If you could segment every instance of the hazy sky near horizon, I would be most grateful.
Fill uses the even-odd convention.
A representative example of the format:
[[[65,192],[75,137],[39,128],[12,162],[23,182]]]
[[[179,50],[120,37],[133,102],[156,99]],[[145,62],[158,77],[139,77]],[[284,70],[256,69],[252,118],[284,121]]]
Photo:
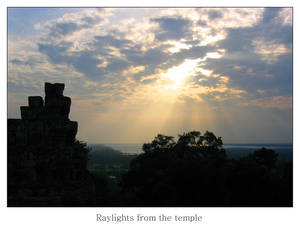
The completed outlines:
[[[92,8],[8,8],[8,118],[20,118],[20,105],[27,105],[27,97],[34,95],[44,96],[44,82],[61,82],[66,84],[64,94],[72,98],[70,119],[79,122],[78,139],[93,143],[138,143],[149,142],[159,133],[175,136],[191,130],[198,130],[202,132],[209,130],[222,137],[224,143],[281,143],[292,142],[293,48],[292,8]]]

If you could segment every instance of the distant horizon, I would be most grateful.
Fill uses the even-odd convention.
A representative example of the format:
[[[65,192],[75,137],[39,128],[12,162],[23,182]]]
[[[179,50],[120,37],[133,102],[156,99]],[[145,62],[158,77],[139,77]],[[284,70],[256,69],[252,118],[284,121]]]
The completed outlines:
[[[293,145],[293,142],[279,143],[224,143],[223,141],[223,145],[263,145],[261,144],[270,145]],[[136,145],[140,144],[143,145],[145,143],[150,143],[150,140],[149,142],[137,143],[92,143],[86,142],[87,144],[104,145]]]

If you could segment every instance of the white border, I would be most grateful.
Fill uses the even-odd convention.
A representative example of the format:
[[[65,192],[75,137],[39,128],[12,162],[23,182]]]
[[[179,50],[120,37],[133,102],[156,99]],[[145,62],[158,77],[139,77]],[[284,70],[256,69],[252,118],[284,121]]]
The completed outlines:
[[[299,72],[299,68],[296,64],[298,58],[298,46],[296,42],[299,38],[297,27],[298,23],[298,8],[295,1],[270,1],[254,0],[250,2],[246,1],[236,1],[228,0],[225,5],[224,0],[210,1],[205,3],[195,0],[174,1],[170,0],[166,1],[157,0],[147,1],[130,1],[122,2],[114,0],[104,0],[100,1],[92,0],[77,1],[61,0],[48,0],[38,1],[30,0],[26,1],[22,0],[5,0],[0,3],[1,7],[0,15],[1,21],[1,43],[0,50],[1,68],[1,73],[3,80],[1,80],[0,99],[2,109],[1,114],[1,138],[0,173],[0,226],[3,227],[55,227],[101,227],[127,227],[125,226],[136,227],[168,226],[177,227],[187,226],[204,227],[261,227],[266,226],[274,228],[277,227],[297,227],[297,216],[299,216],[299,206],[297,194],[299,190],[297,178],[297,174],[299,170],[297,167],[298,161],[299,138],[297,132],[299,124],[296,117],[299,113],[297,99],[299,96],[296,86],[299,86],[297,77]],[[294,191],[294,208],[6,208],[6,149],[7,97],[7,82],[6,78],[7,74],[6,60],[7,50],[6,18],[7,14],[6,7],[14,7],[12,6],[32,7],[30,6],[51,7],[75,7],[80,6],[93,7],[97,6],[112,7],[118,7],[122,6],[126,7],[135,6],[141,7],[152,6],[178,7],[187,6],[193,7],[200,6],[207,7],[212,6],[229,7],[235,6],[239,7],[282,6],[290,6],[294,7],[294,102]],[[96,222],[96,213],[101,213],[106,215],[110,215],[114,213],[118,214],[135,215],[139,213],[147,215],[158,215],[162,213],[174,216],[175,214],[190,215],[198,214],[203,216],[203,221],[200,223],[167,223],[163,222],[147,223],[128,222],[122,223],[102,223]]]

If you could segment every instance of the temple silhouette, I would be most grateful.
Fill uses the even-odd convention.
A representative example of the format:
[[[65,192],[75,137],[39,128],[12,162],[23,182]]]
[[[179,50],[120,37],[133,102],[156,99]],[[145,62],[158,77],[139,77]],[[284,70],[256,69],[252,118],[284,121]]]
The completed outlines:
[[[62,82],[53,84],[45,82],[45,100],[40,96],[28,96],[28,106],[20,106],[21,119],[8,119],[8,206],[52,206],[84,205],[87,203],[92,202],[95,192],[93,180],[87,169],[88,151],[85,144],[75,140],[79,124],[75,121],[70,121],[69,116],[71,104],[71,98],[64,96],[63,93],[65,86]]]

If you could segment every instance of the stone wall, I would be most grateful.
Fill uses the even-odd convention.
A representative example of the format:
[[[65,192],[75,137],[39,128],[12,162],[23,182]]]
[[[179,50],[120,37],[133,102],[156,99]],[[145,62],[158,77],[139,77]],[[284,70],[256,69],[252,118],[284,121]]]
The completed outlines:
[[[22,206],[36,202],[45,206],[55,204],[60,205],[64,203],[64,198],[68,201],[84,202],[90,200],[93,190],[93,184],[90,176],[87,170],[88,150],[85,145],[75,140],[78,128],[77,122],[69,120],[69,116],[71,104],[71,98],[63,96],[65,85],[61,83],[45,83],[45,100],[39,96],[28,96],[28,106],[20,106],[21,119],[8,119],[8,202],[12,205]],[[86,196],[81,192],[87,192]]]

